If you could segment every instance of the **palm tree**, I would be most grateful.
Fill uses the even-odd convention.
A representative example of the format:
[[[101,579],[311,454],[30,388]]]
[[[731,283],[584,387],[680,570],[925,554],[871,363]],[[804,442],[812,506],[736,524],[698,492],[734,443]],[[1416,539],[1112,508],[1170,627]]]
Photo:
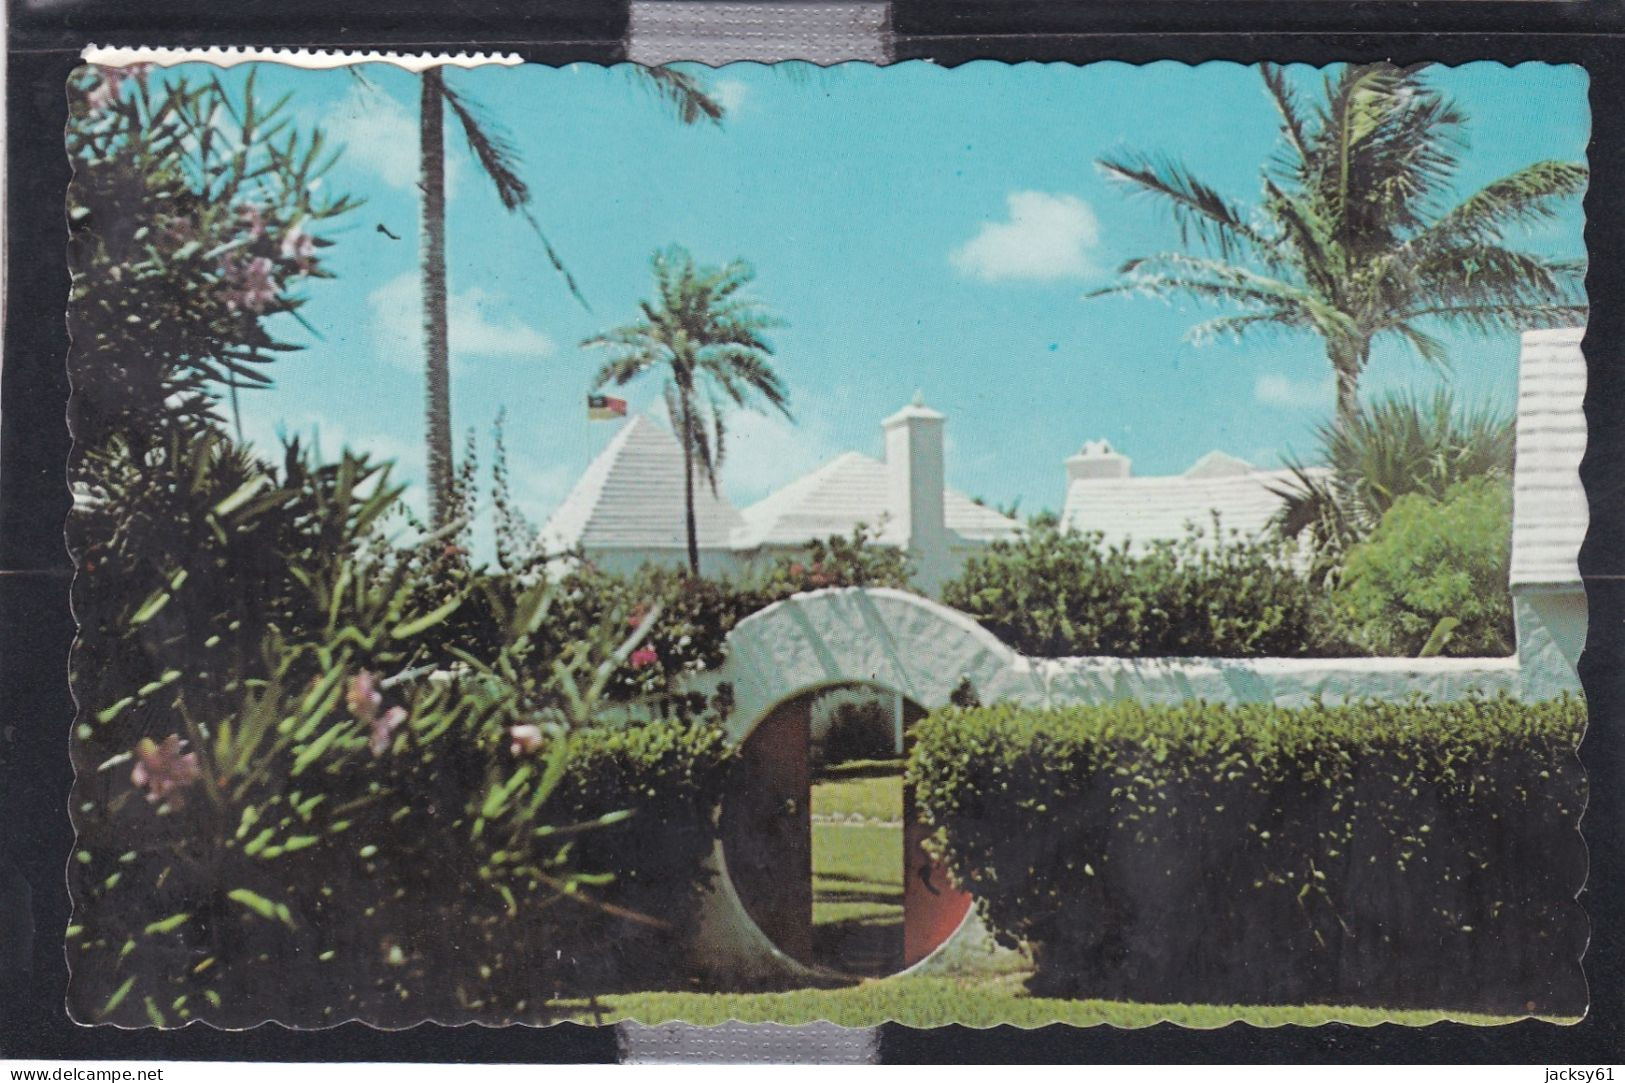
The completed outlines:
[[[427,463],[431,526],[443,527],[452,514],[453,465],[445,247],[445,193],[444,114],[448,106],[457,119],[473,155],[507,211],[520,214],[538,236],[553,267],[562,275],[571,294],[587,307],[576,282],[543,232],[532,209],[532,192],[520,175],[521,163],[517,150],[501,129],[490,123],[476,104],[446,83],[442,67],[423,72],[420,102],[421,249],[426,373]],[[639,77],[675,110],[681,123],[720,122],[724,109],[693,76],[666,67],[636,67]]]
[[[1164,298],[1185,297],[1238,309],[1191,329],[1193,339],[1255,331],[1310,331],[1321,338],[1336,378],[1336,425],[1347,427],[1358,411],[1358,385],[1375,340],[1401,340],[1429,363],[1447,363],[1446,347],[1428,328],[1452,327],[1487,333],[1577,321],[1583,317],[1583,262],[1550,259],[1506,245],[1507,231],[1555,217],[1560,200],[1583,191],[1588,171],[1580,162],[1544,161],[1525,166],[1451,206],[1467,118],[1455,104],[1426,84],[1418,70],[1380,64],[1346,66],[1325,81],[1323,102],[1308,110],[1279,66],[1261,65],[1263,82],[1281,117],[1282,149],[1262,170],[1262,198],[1253,210],[1234,203],[1173,159],[1131,154],[1099,160],[1108,176],[1167,205],[1178,227],[1183,250],[1131,260],[1121,267],[1117,283],[1089,294],[1145,293]]]
[[[665,374],[664,398],[683,450],[688,564],[691,574],[699,575],[699,557],[694,506],[694,485],[696,471],[715,493],[725,452],[725,412],[729,405],[756,408],[762,399],[789,418],[787,390],[768,362],[774,352],[762,333],[783,323],[739,292],[755,278],[750,264],[738,259],[720,268],[697,266],[688,251],[675,245],[654,254],[652,265],[658,298],[640,303],[643,318],[583,341],[582,346],[610,348],[616,354],[600,369],[593,387],[621,386],[654,369]]]
[[[1511,413],[1490,408],[1459,408],[1450,392],[1440,389],[1427,399],[1407,393],[1393,393],[1361,407],[1342,426],[1322,425],[1317,428],[1319,470],[1295,463],[1291,480],[1275,491],[1284,501],[1274,521],[1278,531],[1290,538],[1304,538],[1312,544],[1311,578],[1323,581],[1335,575],[1348,549],[1370,534],[1397,500],[1414,493],[1439,501],[1455,486],[1472,478],[1490,476],[1511,483],[1516,428]]]

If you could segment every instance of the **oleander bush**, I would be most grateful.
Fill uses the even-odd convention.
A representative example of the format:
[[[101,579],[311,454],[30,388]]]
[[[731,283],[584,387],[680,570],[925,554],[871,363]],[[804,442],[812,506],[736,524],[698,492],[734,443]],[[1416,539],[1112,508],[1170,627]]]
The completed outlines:
[[[1334,625],[1325,597],[1294,570],[1292,545],[1276,539],[1250,540],[1225,529],[1217,519],[1207,528],[1191,526],[1179,540],[1159,540],[1141,549],[1106,544],[1099,535],[1066,530],[1049,521],[1035,521],[1018,539],[997,541],[969,557],[960,575],[943,587],[943,602],[970,615],[1007,644],[1028,656],[1201,656],[1234,657],[1335,655],[1349,652],[1340,630]]]
[[[1578,1013],[1587,1003],[1580,962],[1588,927],[1576,900],[1587,862],[1578,827],[1587,787],[1575,752],[1586,718],[1581,701],[1567,697],[1530,706],[1507,699],[1305,707],[1117,704],[1044,710],[999,706],[936,713],[920,723],[908,770],[934,848],[1003,943],[1028,947],[1036,965],[1035,988],[1068,996],[1184,1003],[1330,1003],[1506,1012]]]

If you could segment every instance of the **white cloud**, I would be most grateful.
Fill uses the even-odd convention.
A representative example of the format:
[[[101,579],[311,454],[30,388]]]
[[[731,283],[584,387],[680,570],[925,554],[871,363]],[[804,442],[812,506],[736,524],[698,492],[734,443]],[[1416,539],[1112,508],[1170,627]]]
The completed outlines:
[[[1257,401],[1267,405],[1288,408],[1304,408],[1325,406],[1331,402],[1335,388],[1331,377],[1316,380],[1298,379],[1278,374],[1266,374],[1258,376],[1254,388],[1254,396]]]
[[[984,221],[976,235],[952,251],[949,262],[960,272],[987,281],[1016,280],[1052,280],[1087,276],[1095,270],[1091,257],[1099,239],[1099,224],[1090,206],[1077,196],[1018,190],[1007,195],[1008,221]]]
[[[723,79],[715,82],[712,87],[712,96],[723,108],[728,115],[735,114],[743,105],[749,89],[746,83],[731,79]]]
[[[321,125],[328,139],[344,145],[344,162],[371,171],[391,187],[409,191],[417,198],[420,159],[419,119],[416,113],[380,89],[357,85],[331,112],[324,114]],[[461,154],[447,153],[446,157],[446,185],[449,199],[461,178],[463,167]],[[447,127],[447,150],[453,149],[454,128]]]
[[[540,358],[555,351],[555,342],[544,332],[528,324],[508,310],[503,296],[477,287],[453,293],[448,299],[449,344],[454,363],[467,356]],[[395,278],[374,290],[368,298],[372,319],[372,338],[380,356],[415,370],[422,364],[422,303],[420,278],[409,272]]]

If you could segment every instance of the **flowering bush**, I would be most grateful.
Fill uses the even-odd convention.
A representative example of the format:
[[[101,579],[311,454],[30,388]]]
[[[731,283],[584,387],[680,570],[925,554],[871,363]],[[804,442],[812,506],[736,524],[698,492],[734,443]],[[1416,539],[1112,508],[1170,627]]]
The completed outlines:
[[[266,107],[256,98],[252,75],[242,95],[229,95],[217,78],[196,84],[177,77],[162,82],[148,69],[91,67],[80,68],[70,80],[67,150],[75,171],[69,192],[72,356],[76,435],[95,444],[115,432],[142,449],[149,434],[214,414],[221,390],[264,385],[273,355],[291,348],[266,332],[263,317],[299,310],[301,283],[327,275],[319,258],[325,225],[355,205],[346,196],[325,196],[320,182],[331,161],[319,132],[306,136],[292,130],[280,104]]]
[[[499,611],[498,648],[453,676],[422,665],[462,597],[429,611],[415,606],[404,562],[370,559],[366,533],[397,494],[380,470],[348,456],[310,474],[333,477],[346,498],[305,503],[299,525],[326,545],[298,547],[285,573],[295,620],[188,595],[216,590],[208,577],[176,573],[160,591],[122,613],[159,675],[115,700],[108,683],[75,677],[85,710],[77,735],[72,1009],[79,1020],[168,1025],[196,1018],[238,1027],[271,1018],[308,1025],[359,1016],[389,1026],[429,1019],[546,1019],[546,997],[577,982],[604,936],[681,919],[702,875],[696,851],[708,851],[725,752],[716,730],[677,724],[664,744],[653,729],[591,737],[604,684],[640,645],[613,627],[584,632],[567,659],[551,659],[541,646],[551,587],[539,584]],[[292,504],[308,499],[261,476],[203,516],[221,534],[256,538]],[[257,659],[218,657],[244,620],[253,620]],[[160,628],[167,613],[203,627]]]

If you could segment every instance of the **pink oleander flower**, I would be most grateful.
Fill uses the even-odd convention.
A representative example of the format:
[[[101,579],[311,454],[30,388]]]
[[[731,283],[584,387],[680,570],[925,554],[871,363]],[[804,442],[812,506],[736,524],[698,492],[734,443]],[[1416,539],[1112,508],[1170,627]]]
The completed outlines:
[[[232,287],[226,294],[228,308],[234,311],[244,310],[258,314],[278,298],[278,287],[272,276],[274,265],[270,259],[265,257],[255,257],[246,262],[228,263],[226,268]]]
[[[234,209],[238,224],[245,234],[252,240],[256,240],[265,235],[267,228],[267,220],[264,208],[259,204],[251,202],[237,204]]]
[[[509,727],[508,733],[511,739],[510,752],[515,756],[533,754],[544,744],[542,729],[536,724],[520,724]]]
[[[404,708],[398,706],[390,708],[371,722],[371,733],[369,739],[369,747],[374,757],[383,755],[389,748],[396,730],[407,721],[408,715]]]
[[[280,252],[283,259],[293,263],[300,274],[309,274],[315,267],[315,238],[305,231],[302,223],[297,223],[286,231],[281,241]]]
[[[177,809],[183,805],[183,791],[202,777],[196,752],[182,752],[182,742],[178,735],[172,734],[159,743],[145,737],[136,745],[135,754],[137,761],[132,771],[131,778],[133,784],[147,790],[146,799],[153,804],[166,802]]]
[[[390,746],[396,730],[408,720],[408,714],[404,708],[397,706],[382,711],[382,696],[377,679],[372,673],[363,670],[351,678],[346,693],[346,703],[353,716],[370,728],[369,747],[374,756],[381,756]]]
[[[629,658],[630,665],[634,668],[642,668],[658,662],[659,658],[657,651],[652,646],[643,646],[632,652]]]

